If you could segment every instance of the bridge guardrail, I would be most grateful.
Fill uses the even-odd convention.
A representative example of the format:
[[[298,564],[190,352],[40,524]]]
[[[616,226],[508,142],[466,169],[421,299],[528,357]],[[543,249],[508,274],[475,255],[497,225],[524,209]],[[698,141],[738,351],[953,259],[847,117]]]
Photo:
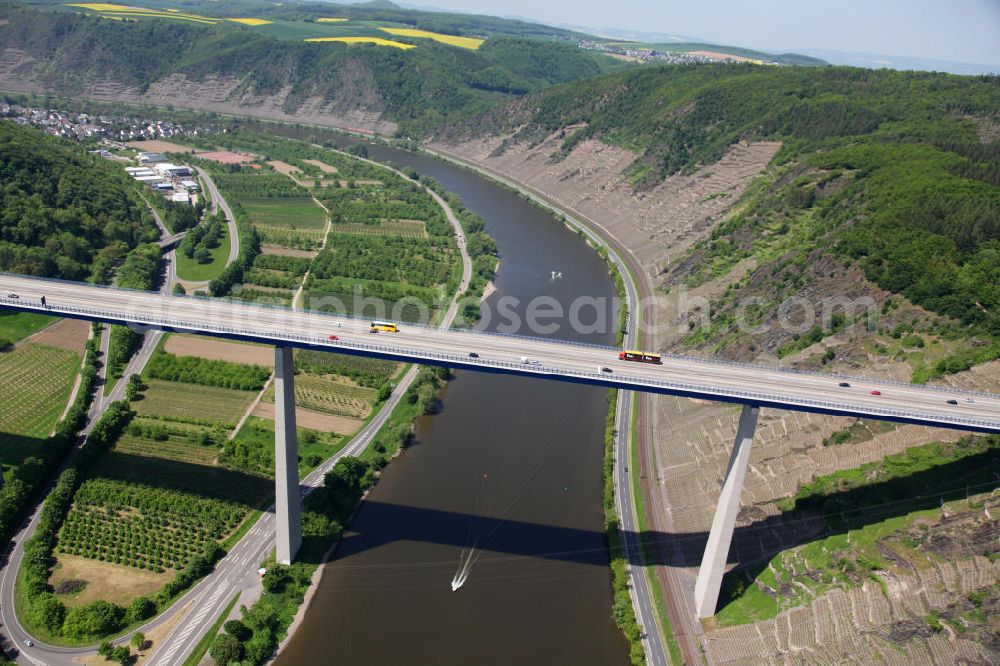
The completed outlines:
[[[757,369],[797,375],[807,375],[838,380],[862,381],[882,386],[913,387],[910,383],[837,373],[823,374],[791,368],[785,368],[754,363],[713,358],[706,358],[667,352],[659,352],[664,359],[714,364],[718,366]],[[534,342],[548,342],[594,349],[602,349],[617,354],[622,348],[608,345],[553,338],[470,329],[462,329],[463,333],[483,336],[519,339]],[[357,321],[370,321],[371,317],[362,317],[351,314],[333,314],[316,310],[296,311],[281,305],[244,302],[230,300],[221,302],[238,303],[244,308],[283,312],[289,314],[346,319]],[[205,296],[187,295],[166,295],[156,292],[124,288],[108,285],[88,284],[87,286],[132,293],[145,296],[154,295],[166,298],[195,299],[206,303],[219,304],[220,299]],[[933,390],[954,394],[992,398],[997,396],[988,392],[934,385]],[[0,275],[77,286],[82,283],[61,279],[18,275],[0,271]],[[440,331],[437,327],[419,323],[397,322],[404,327],[416,327],[431,331]],[[0,304],[7,303],[23,306],[24,300],[11,300],[0,295]]]
[[[338,342],[334,345],[326,338],[269,330],[265,332],[238,327],[216,325],[211,323],[195,325],[177,319],[157,318],[139,313],[131,313],[126,317],[116,312],[72,306],[61,305],[47,310],[87,315],[99,319],[120,321],[158,328],[170,328],[255,338],[274,343],[288,342],[328,348],[332,351],[347,349],[392,355],[448,364],[494,368],[516,369],[524,374],[553,375],[583,379],[595,379],[608,384],[610,377],[601,373],[581,370],[573,370],[541,365],[528,365],[499,360],[475,359],[460,355],[425,351],[416,352],[402,347],[355,342]],[[995,429],[1000,429],[1000,422],[981,419],[949,415],[932,417],[916,412],[880,407],[859,409],[849,403],[784,397],[773,393],[717,387],[707,387],[687,383],[653,379],[618,373],[612,378],[628,384],[630,390],[638,390],[642,387],[663,389],[700,395],[725,397],[748,403],[762,402],[820,409],[830,409],[869,415],[928,421],[935,420],[945,423]],[[22,302],[0,297],[0,302]]]

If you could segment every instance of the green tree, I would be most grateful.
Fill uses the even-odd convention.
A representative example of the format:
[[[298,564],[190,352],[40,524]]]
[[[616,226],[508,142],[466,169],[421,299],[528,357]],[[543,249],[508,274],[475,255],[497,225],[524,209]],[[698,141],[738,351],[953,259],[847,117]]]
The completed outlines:
[[[65,619],[66,613],[66,609],[62,602],[49,592],[44,592],[33,600],[31,606],[31,617],[34,623],[44,627],[49,631],[55,633],[59,632]]]
[[[234,619],[226,622],[223,627],[224,631],[228,634],[233,636],[238,640],[242,642],[247,640],[251,635],[251,631],[244,623],[239,620]]]
[[[214,638],[210,648],[210,655],[218,666],[227,666],[233,662],[241,661],[243,649],[241,643],[233,636],[223,632]]]

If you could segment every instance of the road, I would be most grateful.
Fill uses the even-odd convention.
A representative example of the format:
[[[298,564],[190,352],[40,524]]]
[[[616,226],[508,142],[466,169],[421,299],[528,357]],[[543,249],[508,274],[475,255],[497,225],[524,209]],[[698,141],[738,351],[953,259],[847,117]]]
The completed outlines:
[[[37,644],[27,649],[24,642],[30,637],[20,624],[14,612],[14,595],[16,575],[24,554],[24,542],[34,534],[42,505],[38,503],[22,528],[12,539],[14,546],[0,574],[0,619],[11,642],[20,652],[18,661],[31,663],[37,666],[76,665],[75,657],[93,653],[92,649],[78,649],[66,650],[52,646]],[[104,384],[107,380],[107,358],[110,336],[106,326],[101,335],[101,364],[95,384],[94,395],[88,410],[87,422],[76,445],[78,450],[111,403],[123,399],[127,383],[126,379],[133,374],[140,374],[157,347],[164,333],[159,330],[145,331],[143,340],[124,370],[123,377],[108,394],[104,395]],[[167,295],[172,289],[175,276],[173,271],[174,255],[172,251],[165,255],[165,278],[160,292]],[[155,210],[149,207],[161,232],[161,236],[168,233]],[[70,461],[68,457],[53,478],[57,477]],[[40,495],[44,498],[48,494],[47,490]]]
[[[298,312],[279,307],[123,290],[110,287],[0,274],[0,307],[116,323],[146,325],[193,333],[320,350],[606,386],[625,389],[812,412],[878,419],[989,433],[1000,433],[1000,396],[941,388],[725,362],[665,354],[660,365],[619,360],[617,348],[465,330],[443,330],[403,323],[397,333],[370,334],[367,320],[316,312]],[[334,330],[340,339],[334,341],[327,339]],[[38,300],[43,294],[48,299],[45,307]]]
[[[239,253],[239,237],[234,216],[230,207],[207,172],[203,168],[195,166],[195,168],[207,187],[212,203],[211,211],[214,215],[220,207],[225,215],[227,221],[230,240],[230,252],[226,263],[228,265],[235,261]]]

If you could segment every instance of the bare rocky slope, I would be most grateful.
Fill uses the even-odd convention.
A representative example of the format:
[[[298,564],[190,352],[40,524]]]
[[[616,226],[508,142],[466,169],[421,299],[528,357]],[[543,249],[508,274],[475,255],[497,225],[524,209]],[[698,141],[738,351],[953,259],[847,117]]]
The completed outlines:
[[[934,332],[936,324],[953,322],[871,282],[861,266],[806,237],[793,246],[721,262],[710,252],[719,230],[747,211],[762,195],[803,179],[815,184],[816,197],[832,197],[848,186],[847,176],[775,159],[783,143],[749,136],[726,147],[720,158],[652,184],[636,186],[635,165],[643,163],[643,154],[590,135],[567,146],[567,138],[588,130],[586,121],[542,129],[532,122],[531,99],[507,109],[510,126],[484,120],[495,131],[486,136],[454,130],[438,137],[431,147],[487,168],[541,192],[598,225],[628,248],[659,298],[647,324],[655,349],[710,355],[906,381],[960,344]],[[1000,575],[996,562],[971,549],[919,570],[904,562],[878,578],[835,589],[804,604],[799,598],[775,618],[728,628],[695,626],[710,663],[829,663],[885,661],[889,663],[990,663],[1000,655],[989,628],[958,637],[953,630],[929,629],[924,617],[931,612],[958,617],[969,610],[967,596],[994,584]],[[751,569],[780,552],[819,537],[824,525],[821,517],[791,522],[784,521],[779,503],[819,476],[859,467],[931,442],[956,442],[962,434],[944,430],[856,422],[850,419],[769,410],[761,418],[744,490],[734,554],[742,569]],[[655,449],[643,469],[656,493],[650,507],[652,528],[660,534],[662,559],[692,586],[724,476],[738,413],[732,406],[658,396],[650,400],[644,428]],[[816,303],[830,297],[870,298],[879,323],[836,329],[811,342],[777,326],[754,336],[720,332],[717,326],[738,305],[735,294],[767,303],[755,324],[773,324],[779,299],[799,296]],[[955,386],[994,392],[1000,390],[1000,362],[996,361],[932,380]],[[988,509],[981,521],[931,525],[958,538],[981,529],[998,531],[997,509]],[[689,320],[701,324],[701,314],[709,324],[705,335],[693,335]],[[796,274],[783,273],[782,257],[795,256]],[[919,331],[918,339],[905,340],[899,331]],[[951,509],[970,515],[968,506]],[[744,241],[753,248],[752,233]]]

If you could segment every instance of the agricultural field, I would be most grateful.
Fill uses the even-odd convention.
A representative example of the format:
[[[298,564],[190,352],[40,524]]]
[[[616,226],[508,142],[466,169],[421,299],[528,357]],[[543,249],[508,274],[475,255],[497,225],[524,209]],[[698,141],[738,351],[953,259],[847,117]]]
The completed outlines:
[[[205,25],[212,25],[218,23],[220,19],[195,14],[183,13],[176,10],[160,10],[106,3],[69,3],[68,7],[90,10],[102,17],[117,20],[127,19],[134,20],[145,18],[167,19],[175,21],[188,22]]]
[[[296,367],[301,370],[319,374],[336,374],[351,378],[360,384],[371,387],[376,387],[399,375],[403,364],[389,360],[309,350],[298,350],[296,357]]]
[[[272,367],[274,363],[273,348],[269,346],[212,338],[196,335],[171,334],[167,339],[163,347],[165,352],[178,356],[193,356],[205,359]]]
[[[54,322],[56,318],[30,312],[17,312],[3,309],[0,313],[0,349],[17,342],[41,330]]]
[[[270,197],[268,198],[240,198],[239,202],[253,223],[257,225],[284,227],[294,229],[323,229],[326,224],[326,213],[309,197]]]
[[[242,301],[279,306],[290,307],[292,302],[293,294],[291,290],[273,288],[259,287],[255,285],[249,284],[234,289],[230,296],[233,300]]]
[[[210,542],[221,540],[236,528],[248,512],[248,507],[202,498],[186,493],[95,477],[83,483],[76,494],[73,507],[60,531],[57,552],[125,565],[160,573],[168,569],[180,570],[194,557],[201,553]]]
[[[0,433],[43,439],[47,437],[65,408],[81,363],[80,355],[67,350],[33,343],[25,343],[12,350],[0,353]],[[3,455],[3,462],[9,459]]]
[[[258,231],[262,242],[277,246],[304,251],[318,250],[321,246],[325,234],[323,229],[305,230],[298,229],[294,230],[268,226],[259,226]]]
[[[405,238],[427,238],[425,225],[422,221],[414,220],[384,220],[374,224],[350,223],[339,223],[332,226],[331,231],[338,233],[372,236],[393,236]]]
[[[190,423],[217,424],[230,428],[235,426],[256,395],[256,391],[244,391],[153,379],[148,379],[144,381],[149,387],[144,393],[141,400],[133,403],[133,408],[139,415]]]
[[[350,44],[367,43],[383,46],[387,46],[403,50],[415,48],[414,45],[404,43],[379,37],[347,36],[349,37],[330,37],[308,38],[303,41],[315,43],[320,42],[338,42]]]
[[[407,37],[421,39],[430,39],[440,43],[472,50],[476,50],[482,45],[485,40],[476,38],[464,37],[433,32],[424,30],[408,28],[389,28],[383,27],[379,29],[394,36]]]
[[[234,439],[226,441],[219,459],[220,464],[240,471],[265,477],[274,477],[274,424],[272,420],[250,417]],[[347,439],[334,434],[299,427],[297,431],[299,458],[299,472],[302,477],[324,460],[335,453],[346,443]]]
[[[375,401],[377,393],[374,389],[360,386],[348,378],[331,375],[327,376],[308,373],[301,373],[295,377],[295,397],[297,406],[323,413],[344,416],[363,420],[370,414],[372,405]],[[274,402],[274,388],[270,387],[263,398],[266,402]]]

